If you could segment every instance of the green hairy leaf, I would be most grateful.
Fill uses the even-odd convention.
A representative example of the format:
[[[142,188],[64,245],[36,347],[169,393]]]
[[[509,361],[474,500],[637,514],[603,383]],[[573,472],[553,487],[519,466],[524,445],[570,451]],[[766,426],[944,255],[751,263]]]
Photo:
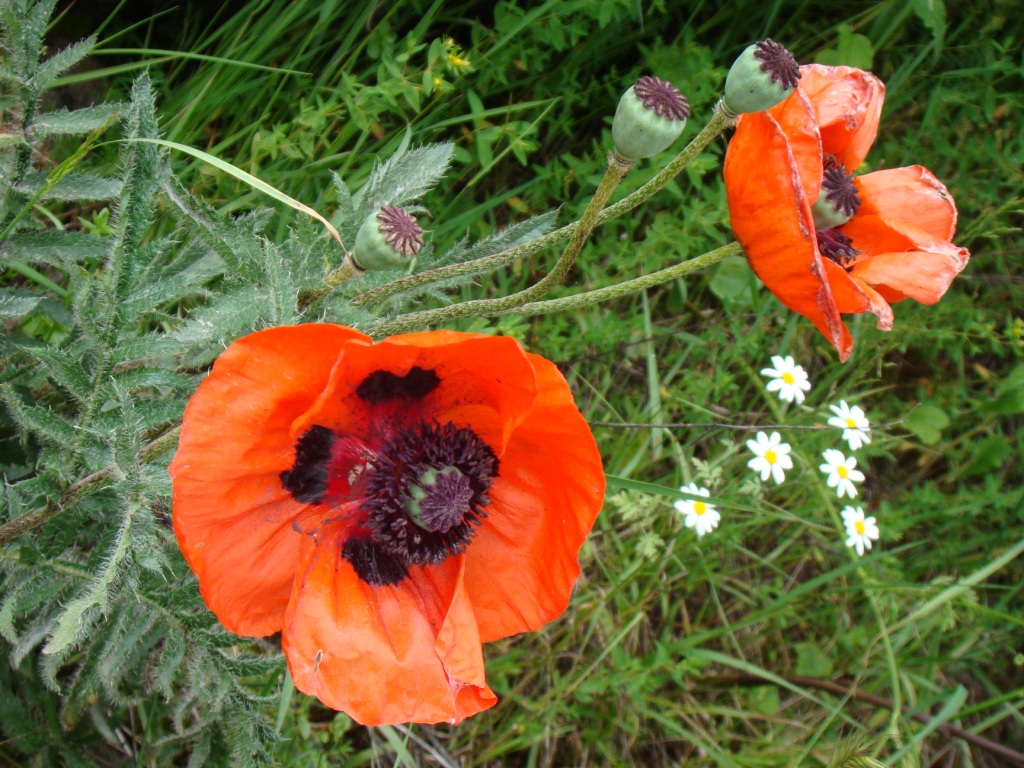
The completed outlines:
[[[126,107],[122,104],[110,103],[70,111],[63,109],[55,112],[45,113],[36,117],[28,127],[28,133],[33,140],[49,136],[70,135],[83,135],[101,128]]]
[[[105,559],[101,571],[87,589],[85,593],[71,602],[60,616],[50,638],[42,650],[47,654],[61,653],[79,640],[90,628],[97,608],[100,612],[107,608],[109,590],[124,567],[130,555],[132,517],[131,513],[125,513],[114,545]]]

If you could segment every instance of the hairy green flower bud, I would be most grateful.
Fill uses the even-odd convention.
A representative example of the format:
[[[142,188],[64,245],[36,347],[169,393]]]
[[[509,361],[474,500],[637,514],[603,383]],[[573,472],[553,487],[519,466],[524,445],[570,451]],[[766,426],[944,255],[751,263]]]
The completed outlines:
[[[689,104],[681,92],[668,82],[655,77],[646,76],[640,78],[621,97],[613,121],[612,131],[616,151],[622,158],[633,161],[654,156],[670,146],[680,135],[690,114]]]
[[[398,268],[405,265],[409,257],[415,255],[423,245],[422,231],[413,216],[403,209],[395,206],[384,206],[378,211],[369,215],[364,221],[357,233],[352,258],[357,267],[363,270],[381,270]]]
[[[784,100],[795,89],[800,77],[799,67],[793,55],[784,47],[769,37],[746,48],[735,61],[727,76],[723,101],[725,108],[733,115],[758,112],[768,109]]]

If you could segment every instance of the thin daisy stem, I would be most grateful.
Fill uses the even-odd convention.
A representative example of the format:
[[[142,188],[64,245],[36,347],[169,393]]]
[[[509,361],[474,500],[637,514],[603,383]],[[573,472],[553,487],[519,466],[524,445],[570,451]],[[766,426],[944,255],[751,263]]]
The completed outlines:
[[[573,222],[535,240],[500,253],[423,272],[400,279],[353,297],[351,303],[358,307],[377,304],[395,295],[439,281],[493,270],[534,254],[547,247],[569,239],[576,231],[581,222]],[[646,201],[663,188],[703,151],[716,138],[735,123],[735,118],[727,116],[719,103],[715,108],[712,118],[681,152],[647,183],[620,201],[600,211],[595,222],[598,226],[631,211]]]
[[[863,567],[857,567],[856,572],[862,585],[865,598],[878,626],[879,634],[875,640],[881,642],[885,658],[885,664],[888,674],[893,703],[886,731],[886,736],[897,744],[901,744],[899,733],[899,721],[903,712],[901,684],[896,656],[890,637],[890,630],[887,625],[878,601],[877,591],[871,588],[875,585]],[[834,523],[839,531],[845,531],[845,527],[837,510],[834,498],[822,486],[821,493],[826,498],[825,504]],[[859,560],[859,556],[850,549],[849,556],[854,561]],[[876,754],[881,750],[883,743],[876,746]],[[865,653],[869,655],[871,645]]]

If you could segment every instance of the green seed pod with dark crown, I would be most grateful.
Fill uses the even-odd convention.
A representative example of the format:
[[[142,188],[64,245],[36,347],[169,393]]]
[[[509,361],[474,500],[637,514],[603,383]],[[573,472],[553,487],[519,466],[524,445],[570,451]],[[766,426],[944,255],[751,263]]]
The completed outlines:
[[[395,206],[384,206],[366,218],[357,233],[351,260],[363,271],[392,269],[404,267],[411,256],[415,255],[423,245],[423,232],[413,216],[403,209]]]
[[[817,230],[824,230],[842,226],[858,212],[860,201],[853,178],[833,156],[829,155],[824,158],[822,184],[818,199],[812,206],[813,221]]]
[[[626,160],[633,161],[654,156],[667,148],[679,137],[690,114],[689,104],[681,92],[669,83],[656,77],[645,76],[640,78],[621,97],[614,116],[612,130],[616,153]]]
[[[734,62],[727,76],[723,104],[727,111],[733,115],[758,112],[771,108],[789,96],[796,87],[800,77],[799,67],[793,55],[784,47],[769,37],[746,48]]]

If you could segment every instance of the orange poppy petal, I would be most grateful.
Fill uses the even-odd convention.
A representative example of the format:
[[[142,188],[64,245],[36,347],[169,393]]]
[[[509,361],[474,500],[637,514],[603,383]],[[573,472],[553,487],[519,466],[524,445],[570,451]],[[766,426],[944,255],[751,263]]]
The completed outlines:
[[[313,324],[264,330],[235,341],[220,357],[186,408],[177,452],[168,469],[173,481],[173,523],[183,555],[198,576],[204,600],[228,629],[241,635],[260,636],[280,631],[297,564],[300,536],[296,531],[318,510],[295,502],[281,486],[280,473],[294,463],[294,443],[289,433],[293,420],[307,409],[325,387],[341,346],[348,340],[367,338],[351,329],[333,325]]]
[[[894,169],[883,170],[856,177],[854,181],[861,203],[857,216],[881,215],[891,219],[907,222],[928,233],[932,238],[949,241],[955,233],[957,218],[956,206],[946,187],[929,171],[920,165]]]
[[[466,551],[466,590],[472,602],[484,643],[521,632],[536,630],[563,612],[580,569],[576,557],[603,504],[605,481],[601,459],[590,430],[573,401],[571,391],[555,365],[533,354],[528,356],[536,372],[538,391],[533,410],[510,438],[490,494],[492,502],[476,536]]]
[[[804,134],[788,136],[774,117],[766,112],[743,115],[727,149],[724,172],[732,228],[757,276],[784,305],[810,319],[837,350],[842,360],[846,360],[852,350],[852,338],[843,324],[826,276],[826,268],[818,251],[810,206],[801,184],[800,170],[790,147],[816,141],[815,136]]]
[[[366,725],[449,722],[454,724],[493,705],[497,698],[484,682],[484,665],[479,634],[463,580],[463,557],[452,557],[437,566],[410,568],[407,576],[395,586],[372,586],[361,580],[340,553],[349,531],[345,521],[325,525],[315,536],[305,536],[299,568],[285,622],[282,644],[296,688]]]
[[[868,255],[859,257],[853,266],[851,275],[855,280],[872,286],[889,302],[909,297],[925,304],[933,304],[943,296],[952,281],[965,267],[969,260],[968,251],[904,222],[881,216],[857,216],[841,229],[850,238],[853,246]]]
[[[834,67],[813,64],[800,67],[801,76],[799,89],[805,92],[814,106],[821,135],[822,149],[825,154],[835,156],[851,174],[864,160],[876,136],[886,87],[874,74],[859,69],[843,66]]]
[[[805,198],[813,204],[819,196],[823,177],[823,169],[821,141],[813,107],[810,101],[802,91],[797,88],[791,96],[767,112],[775,119],[784,135],[789,139],[789,150],[800,181],[800,185]],[[754,172],[758,170],[755,165]]]
[[[876,315],[876,326],[878,330],[887,331],[891,331],[894,320],[894,315],[890,305],[885,297],[871,286],[858,280],[854,280],[865,297],[868,303],[867,308],[863,311],[872,313]]]
[[[326,426],[340,433],[382,443],[409,424],[422,421],[453,422],[458,426],[468,426],[500,456],[509,435],[529,410],[535,394],[532,369],[521,346],[512,338],[439,331],[392,337],[375,344],[348,344],[322,395],[295,425],[293,433],[296,437],[314,424]],[[390,376],[392,381],[406,381],[416,368],[427,383],[407,396],[402,394],[402,385],[397,386],[398,396],[376,398],[371,402],[358,392],[371,376]]]

